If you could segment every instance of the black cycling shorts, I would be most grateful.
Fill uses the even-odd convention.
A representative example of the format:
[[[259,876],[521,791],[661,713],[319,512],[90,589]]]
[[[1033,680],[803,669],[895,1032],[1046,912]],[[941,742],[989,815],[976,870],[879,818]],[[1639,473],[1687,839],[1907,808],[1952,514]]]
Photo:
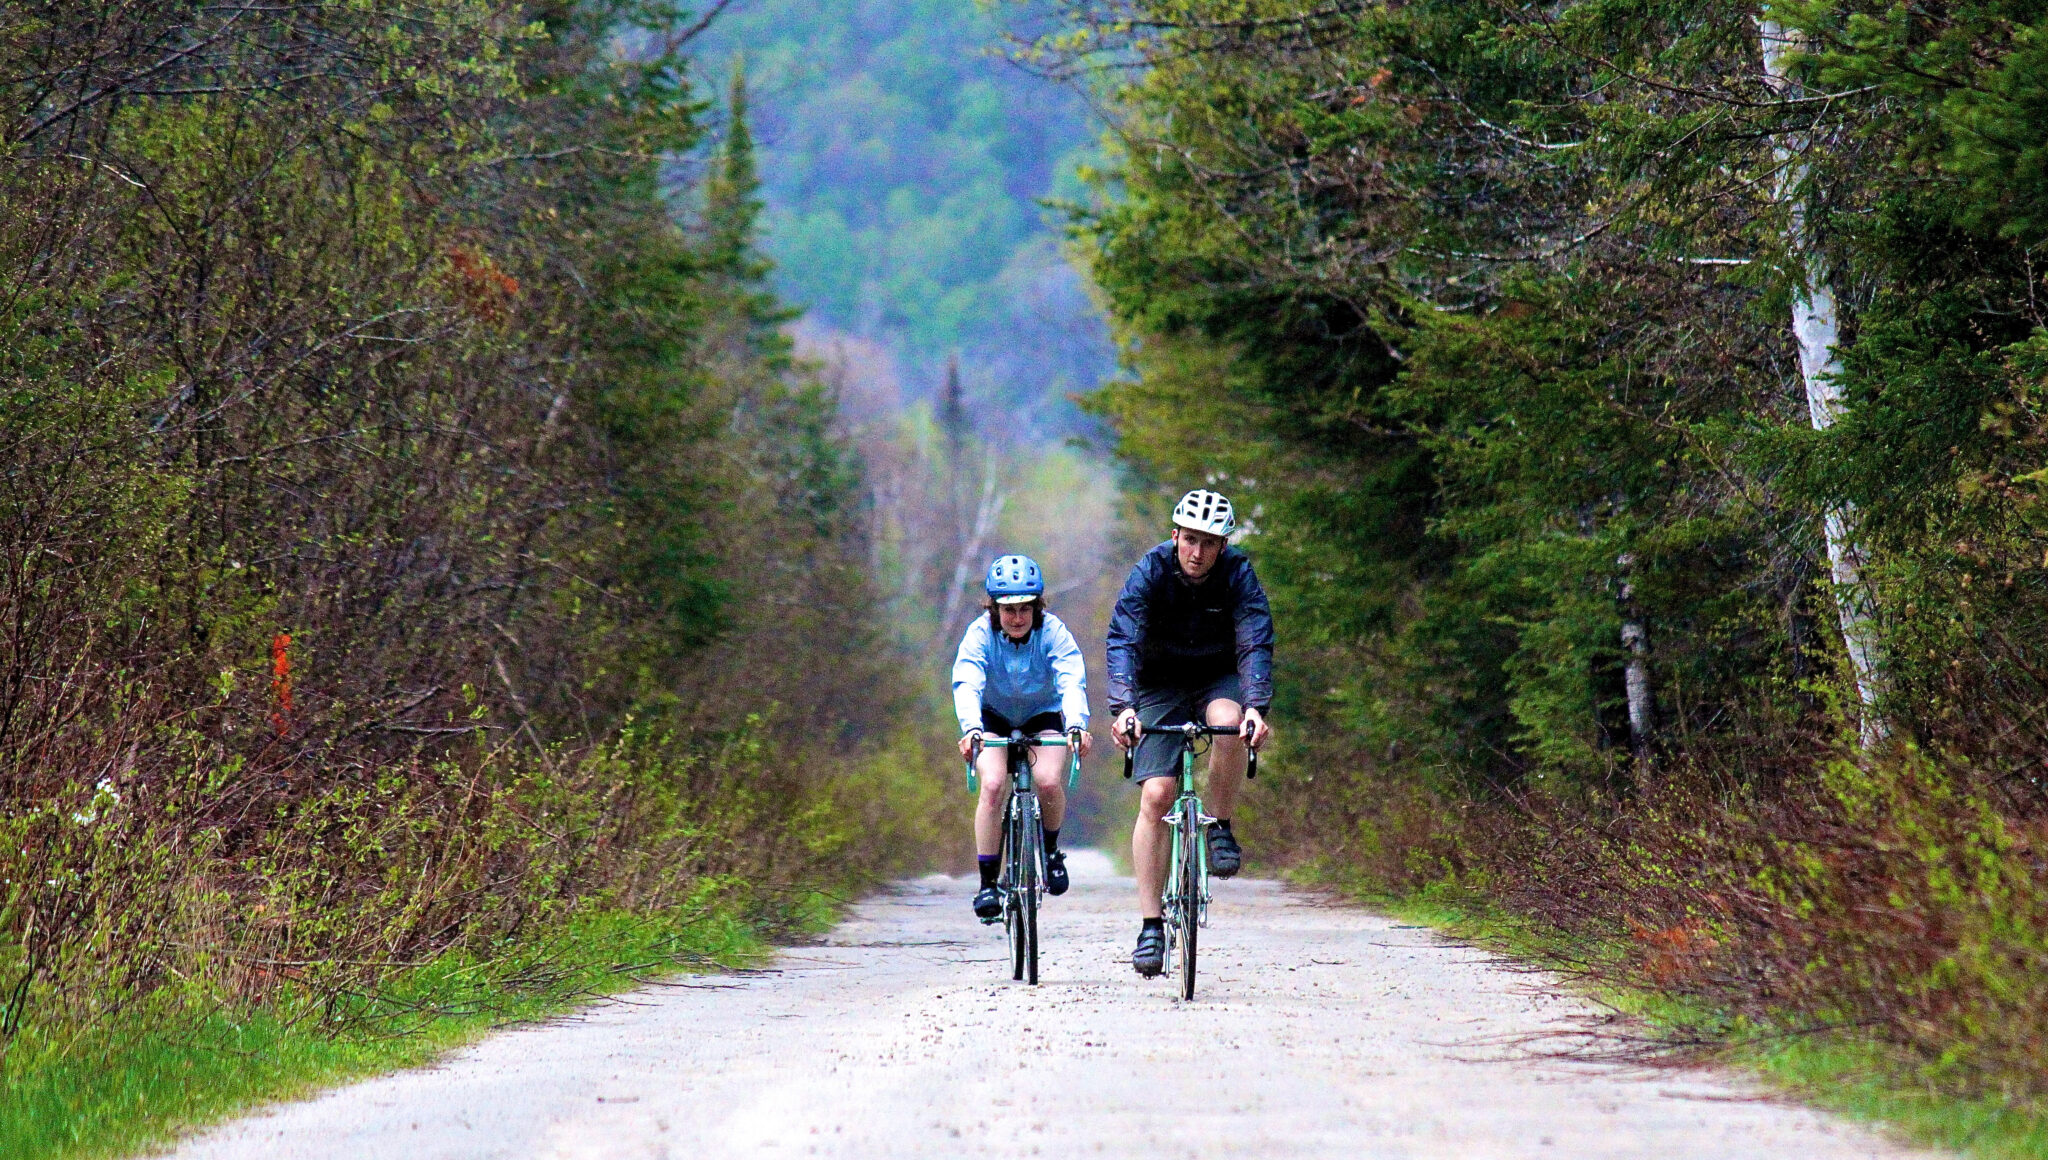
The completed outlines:
[[[1151,733],[1155,727],[1172,727],[1194,721],[1204,721],[1208,704],[1224,699],[1243,705],[1242,683],[1237,673],[1230,673],[1204,684],[1188,687],[1139,688],[1135,708],[1146,732],[1141,736],[1135,758],[1133,780],[1140,782],[1159,777],[1177,776],[1183,737]]]
[[[1056,710],[1032,715],[1019,726],[1014,726],[1005,718],[984,705],[982,709],[982,732],[1004,739],[1009,738],[1013,732],[1020,732],[1027,736],[1049,733],[1057,734],[1062,732],[1063,720],[1062,714]]]

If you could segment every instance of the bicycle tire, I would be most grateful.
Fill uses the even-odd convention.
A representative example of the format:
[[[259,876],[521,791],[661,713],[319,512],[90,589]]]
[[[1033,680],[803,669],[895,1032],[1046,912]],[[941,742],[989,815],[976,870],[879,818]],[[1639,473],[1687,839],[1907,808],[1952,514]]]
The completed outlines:
[[[1183,843],[1183,855],[1180,865],[1175,868],[1183,901],[1180,911],[1181,945],[1178,959],[1181,999],[1191,1002],[1195,993],[1200,912],[1198,859],[1204,856],[1201,839],[1199,808],[1191,801],[1186,803],[1180,822],[1187,836]]]
[[[1025,967],[1024,980],[1030,985],[1037,985],[1039,981],[1038,899],[1036,889],[1026,889],[1022,895],[1024,906],[1023,925],[1025,932]]]
[[[1025,970],[1025,936],[1022,897],[1026,892],[1021,886],[1024,846],[1021,840],[1021,827],[1016,816],[1019,811],[1013,798],[1010,821],[1006,834],[1009,859],[1005,874],[1006,886],[1004,902],[1005,906],[1006,928],[1010,942],[1012,974],[1013,981],[1023,979]]]
[[[1023,923],[1025,935],[1025,981],[1030,985],[1038,984],[1040,951],[1038,936],[1039,898],[1044,876],[1043,836],[1036,799],[1022,820],[1026,856],[1020,860],[1022,884],[1021,897],[1024,909]]]

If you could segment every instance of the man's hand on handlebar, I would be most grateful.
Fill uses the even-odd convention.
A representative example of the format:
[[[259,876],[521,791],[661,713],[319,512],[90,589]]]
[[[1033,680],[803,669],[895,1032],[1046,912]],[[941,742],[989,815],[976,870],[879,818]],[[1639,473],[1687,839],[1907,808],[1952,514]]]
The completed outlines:
[[[963,758],[971,761],[982,742],[983,734],[980,729],[970,730],[961,737],[958,744],[960,754]]]
[[[1270,735],[1271,731],[1260,710],[1248,708],[1244,712],[1243,723],[1241,732],[1246,738],[1250,747],[1255,750],[1262,746]]]
[[[1073,745],[1080,756],[1087,756],[1092,748],[1092,735],[1087,731],[1077,728],[1068,730],[1068,737],[1071,745]]]
[[[1127,750],[1134,748],[1137,743],[1139,732],[1139,719],[1135,708],[1127,708],[1118,715],[1112,729],[1112,737],[1119,746]]]

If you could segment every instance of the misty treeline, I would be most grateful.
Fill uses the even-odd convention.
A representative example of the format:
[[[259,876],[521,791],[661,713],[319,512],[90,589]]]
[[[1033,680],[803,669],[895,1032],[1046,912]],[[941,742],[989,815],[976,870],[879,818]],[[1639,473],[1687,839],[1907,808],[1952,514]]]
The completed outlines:
[[[656,915],[722,905],[769,915],[810,888],[856,881],[917,839],[893,826],[890,795],[844,776],[900,740],[907,691],[868,619],[857,458],[833,430],[833,398],[789,353],[753,236],[759,206],[740,76],[723,106],[692,89],[686,56],[706,16],[617,0],[510,5],[438,0],[261,6],[141,2],[10,4],[0,18],[0,789],[0,1033],[129,1009],[166,989],[225,1002],[263,996],[282,980],[358,997],[388,973],[452,949],[487,960],[502,939],[552,930],[586,907]]]
[[[881,344],[919,396],[939,397],[949,354],[959,354],[970,392],[1029,407],[1039,436],[1062,433],[1076,418],[1066,395],[1090,388],[1114,367],[1112,354],[1078,273],[1065,261],[1038,199],[1056,191],[1075,192],[1075,170],[1092,149],[1093,130],[1081,99],[1009,66],[991,52],[1001,7],[969,0],[748,0],[729,6],[704,36],[703,60],[743,53],[765,99],[758,119],[767,209],[764,243],[778,264],[775,286],[806,310],[804,338]]]
[[[1068,4],[1019,39],[1024,60],[1095,87],[1111,114],[1118,161],[1102,200],[1075,219],[1135,374],[1096,398],[1158,502],[1204,478],[1239,501],[1282,628],[1285,770],[1262,807],[1268,839],[1332,875],[1375,889],[1472,889],[1594,939],[1589,967],[1684,992],[1782,1029],[1848,1028],[1879,1038],[1931,1081],[2041,1096],[2048,1029],[2048,504],[2048,264],[2048,8],[2018,3],[1496,3],[1485,0],[1113,0]]]

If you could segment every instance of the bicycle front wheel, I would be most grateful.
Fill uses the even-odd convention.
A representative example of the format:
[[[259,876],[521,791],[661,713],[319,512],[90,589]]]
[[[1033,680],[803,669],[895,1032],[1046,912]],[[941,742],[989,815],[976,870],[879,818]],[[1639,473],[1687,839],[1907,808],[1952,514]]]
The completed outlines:
[[[1023,909],[1022,925],[1024,932],[1024,980],[1031,985],[1036,985],[1039,981],[1038,900],[1038,891],[1034,888],[1028,888],[1022,891]]]
[[[1024,980],[1031,985],[1038,984],[1039,968],[1038,914],[1044,867],[1043,837],[1038,806],[1034,797],[1029,809],[1021,811],[1022,848],[1024,852],[1019,861],[1020,898],[1023,908],[1024,954]]]
[[[1184,806],[1182,815],[1178,822],[1183,832],[1180,863],[1174,869],[1182,902],[1178,913],[1179,927],[1178,980],[1182,999],[1189,1002],[1194,998],[1200,921],[1200,861],[1204,856],[1199,808],[1190,800]]]
[[[1022,935],[1018,885],[1018,869],[1020,846],[1016,821],[1017,807],[1013,800],[1006,811],[1003,833],[1003,865],[999,880],[1005,934],[1009,946],[1013,980],[1022,977]]]

